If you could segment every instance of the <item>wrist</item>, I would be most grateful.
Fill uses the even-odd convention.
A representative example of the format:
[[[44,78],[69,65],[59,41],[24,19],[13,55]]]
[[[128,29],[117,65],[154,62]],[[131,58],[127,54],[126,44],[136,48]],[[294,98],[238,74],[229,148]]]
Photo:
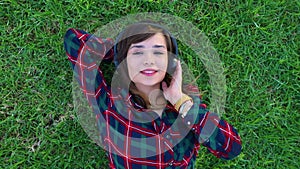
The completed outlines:
[[[176,104],[173,104],[174,108],[178,111],[179,111],[179,107],[180,108],[182,104],[186,103],[188,101],[192,101],[192,98],[185,94],[181,94],[183,95],[174,103]]]
[[[177,102],[178,101],[182,98],[184,94],[182,93],[181,93],[177,95],[174,95],[167,100],[173,105],[175,105]]]

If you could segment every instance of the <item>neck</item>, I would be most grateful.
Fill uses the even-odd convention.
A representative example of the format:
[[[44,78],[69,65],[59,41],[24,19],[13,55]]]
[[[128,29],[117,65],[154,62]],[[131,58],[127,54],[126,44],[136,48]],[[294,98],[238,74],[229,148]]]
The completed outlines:
[[[147,96],[149,96],[152,91],[156,90],[160,90],[160,84],[157,84],[152,86],[148,86],[140,84],[135,84],[136,88],[141,92]]]
[[[166,103],[166,101],[161,90],[160,89],[160,84],[158,84],[154,86],[147,86],[136,84],[137,89],[144,94],[144,95],[148,101],[147,100],[147,104],[151,104],[146,106],[152,109],[161,112],[157,114],[161,114],[162,109],[165,107]]]

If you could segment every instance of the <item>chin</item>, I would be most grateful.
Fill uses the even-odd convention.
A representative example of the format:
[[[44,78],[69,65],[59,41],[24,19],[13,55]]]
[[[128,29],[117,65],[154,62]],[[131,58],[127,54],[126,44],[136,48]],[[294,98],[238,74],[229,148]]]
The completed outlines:
[[[140,82],[138,81],[133,83],[138,84],[145,86],[147,86],[152,87],[150,86],[155,86],[161,83],[161,81],[156,82],[158,81],[150,81],[146,82],[148,81],[144,82],[146,81]]]

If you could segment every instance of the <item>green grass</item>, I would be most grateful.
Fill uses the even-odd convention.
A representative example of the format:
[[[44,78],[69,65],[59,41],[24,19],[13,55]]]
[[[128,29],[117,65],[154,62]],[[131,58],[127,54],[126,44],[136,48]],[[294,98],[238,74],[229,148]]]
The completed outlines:
[[[242,154],[231,162],[218,159],[207,153],[204,147],[200,150],[196,168],[300,168],[300,131],[300,107],[299,102],[300,59],[299,55],[300,37],[300,4],[298,0],[284,1],[221,1],[200,1],[193,5],[186,1],[155,1],[127,2],[102,0],[95,4],[84,0],[78,2],[68,1],[64,2],[56,0],[28,1],[5,0],[0,2],[1,43],[0,50],[0,99],[0,168],[106,168],[105,155],[101,148],[90,140],[79,124],[73,111],[72,90],[72,73],[63,48],[63,37],[66,30],[71,27],[78,28],[94,33],[101,26],[128,14],[148,11],[157,12],[163,12],[180,17],[191,22],[206,34],[218,52],[224,65],[228,90],[227,96],[226,115],[222,117],[227,120],[237,128],[242,138],[243,146]],[[200,80],[196,81],[206,93],[205,100],[209,105],[209,85]],[[196,65],[190,62],[190,67],[196,69]]]

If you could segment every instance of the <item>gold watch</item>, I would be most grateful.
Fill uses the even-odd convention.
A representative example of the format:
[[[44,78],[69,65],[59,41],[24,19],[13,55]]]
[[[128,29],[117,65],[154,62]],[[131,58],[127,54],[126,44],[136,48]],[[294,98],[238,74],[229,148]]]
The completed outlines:
[[[186,101],[180,106],[179,111],[179,113],[183,119],[185,117],[190,109],[193,105],[193,100],[191,99]]]

